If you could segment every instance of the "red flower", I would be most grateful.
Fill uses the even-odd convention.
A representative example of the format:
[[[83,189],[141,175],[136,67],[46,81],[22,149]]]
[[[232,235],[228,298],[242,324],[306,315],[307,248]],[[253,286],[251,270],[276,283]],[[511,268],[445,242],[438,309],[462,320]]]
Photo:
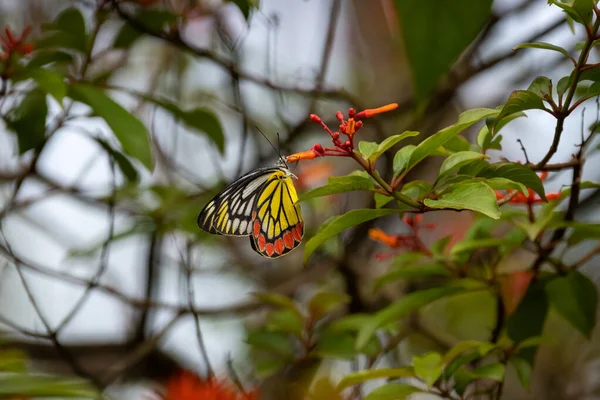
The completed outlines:
[[[430,223],[422,225],[423,215],[419,214],[414,216],[406,215],[403,217],[403,221],[411,228],[411,233],[407,235],[398,234],[390,235],[379,229],[370,229],[368,234],[371,239],[383,243],[391,248],[401,248],[408,249],[412,251],[420,251],[427,254],[430,254],[430,252],[418,236],[420,229],[435,229],[435,224]],[[375,259],[382,260],[390,257],[394,254],[388,253],[379,253],[375,255]]]
[[[0,34],[0,45],[3,51],[3,52],[0,56],[1,60],[7,60],[11,55],[16,53],[25,55],[31,53],[34,49],[34,45],[31,43],[25,43],[25,40],[31,30],[31,26],[26,26],[23,30],[21,34],[18,38],[14,36],[10,29],[7,27],[5,27],[4,32],[4,36]]]
[[[166,394],[164,400],[258,400],[258,393],[256,390],[249,392],[240,392],[236,389],[230,386],[226,381],[217,379],[213,377],[203,380],[191,372],[183,370],[168,381]]]
[[[323,148],[320,144],[316,144],[309,150],[291,155],[286,157],[286,162],[294,162],[302,160],[313,159],[317,157],[328,156],[352,156],[354,148],[354,134],[362,127],[363,123],[361,119],[367,118],[385,112],[395,110],[398,106],[395,102],[375,109],[367,109],[358,113],[351,107],[348,112],[348,119],[346,120],[341,112],[336,112],[336,117],[340,122],[339,131],[333,132],[322,120],[317,114],[310,114],[310,119],[314,122],[320,124],[323,128],[331,137],[334,147],[329,147]],[[341,134],[345,134],[348,140],[341,140]]]

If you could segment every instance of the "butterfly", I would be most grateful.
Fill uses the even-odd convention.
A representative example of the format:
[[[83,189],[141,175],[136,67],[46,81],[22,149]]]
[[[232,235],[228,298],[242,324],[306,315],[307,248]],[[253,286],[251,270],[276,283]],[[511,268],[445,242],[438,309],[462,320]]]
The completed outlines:
[[[292,180],[295,176],[288,168],[282,158],[276,166],[256,169],[242,176],[227,186],[206,205],[198,216],[197,223],[201,229],[212,234],[234,236],[249,236],[252,249],[265,258],[277,258],[287,254],[293,250],[301,243],[304,233],[304,225],[297,193]]]

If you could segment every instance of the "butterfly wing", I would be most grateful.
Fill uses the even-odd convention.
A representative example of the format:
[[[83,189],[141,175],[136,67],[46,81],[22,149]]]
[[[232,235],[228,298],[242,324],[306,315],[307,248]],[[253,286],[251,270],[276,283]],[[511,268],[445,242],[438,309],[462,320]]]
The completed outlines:
[[[266,182],[258,198],[252,217],[251,245],[254,250],[263,256],[269,258],[275,258],[285,255],[294,249],[301,243],[304,232],[300,206],[297,193],[291,179],[283,168],[281,170],[272,174]]]
[[[267,181],[273,173],[281,169],[273,166],[273,168],[263,168],[254,170],[244,175],[230,184],[225,188],[208,203],[199,214],[197,221],[198,226],[205,231],[214,234],[232,236],[249,236],[252,232],[252,217],[255,205],[261,192]]]

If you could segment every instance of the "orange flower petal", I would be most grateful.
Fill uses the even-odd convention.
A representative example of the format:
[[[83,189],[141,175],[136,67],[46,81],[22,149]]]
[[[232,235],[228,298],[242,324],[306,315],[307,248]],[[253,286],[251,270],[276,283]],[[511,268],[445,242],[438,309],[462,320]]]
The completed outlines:
[[[397,247],[399,242],[397,236],[388,234],[381,230],[376,228],[372,228],[374,229],[369,229],[368,234],[371,239],[377,241],[381,242],[391,247]]]
[[[386,112],[394,110],[399,107],[397,103],[392,103],[375,109],[367,109],[360,112],[355,116],[356,119],[363,118],[368,118],[375,115]]]

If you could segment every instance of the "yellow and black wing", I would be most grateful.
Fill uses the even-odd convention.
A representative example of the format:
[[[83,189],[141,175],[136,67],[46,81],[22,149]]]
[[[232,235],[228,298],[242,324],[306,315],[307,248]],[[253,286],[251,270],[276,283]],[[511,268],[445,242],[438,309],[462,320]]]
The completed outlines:
[[[200,228],[210,233],[232,236],[249,236],[252,232],[252,226],[253,214],[255,207],[263,188],[266,184],[268,179],[275,173],[282,170],[278,167],[262,168],[254,170],[244,175],[230,184],[211,200],[203,209],[198,216],[197,223]]]
[[[270,174],[258,196],[255,208],[251,216],[252,226],[250,241],[253,249],[264,257],[275,258],[285,255],[294,249],[301,243],[304,233],[304,228],[298,196],[289,173],[286,169],[281,169]]]

